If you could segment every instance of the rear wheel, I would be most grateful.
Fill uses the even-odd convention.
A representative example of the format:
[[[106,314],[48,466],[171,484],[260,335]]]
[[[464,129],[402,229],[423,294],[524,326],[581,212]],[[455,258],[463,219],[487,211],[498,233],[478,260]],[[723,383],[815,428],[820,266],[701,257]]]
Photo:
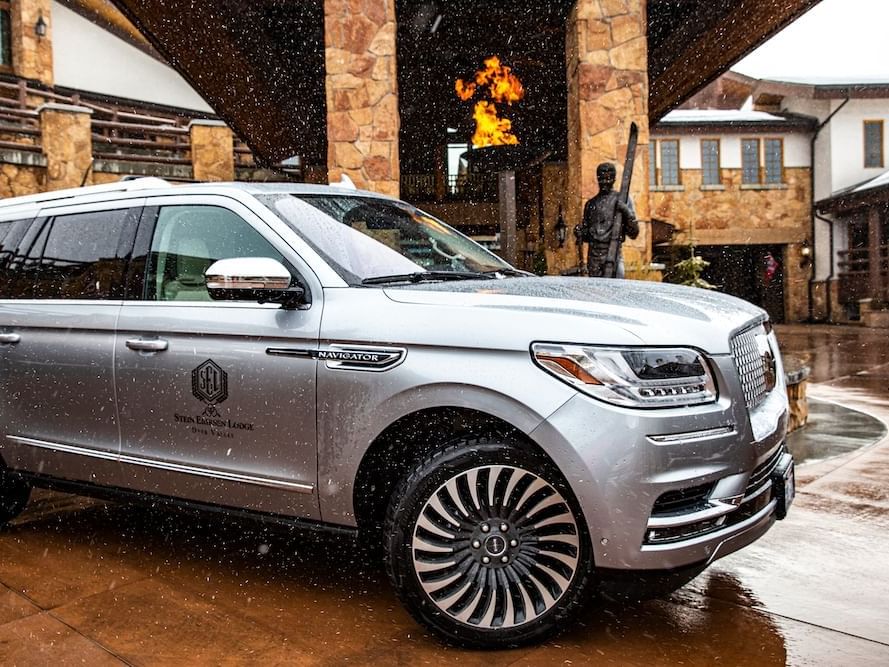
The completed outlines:
[[[6,470],[0,470],[0,527],[4,526],[10,521],[18,516],[25,508],[30,496],[31,486],[19,476]]]
[[[514,444],[488,441],[463,441],[431,456],[403,481],[390,506],[387,519],[388,539],[387,564],[390,576],[404,604],[419,621],[451,642],[467,646],[495,648],[515,646],[540,640],[563,628],[581,605],[592,568],[589,541],[578,506],[558,470],[549,461]]]

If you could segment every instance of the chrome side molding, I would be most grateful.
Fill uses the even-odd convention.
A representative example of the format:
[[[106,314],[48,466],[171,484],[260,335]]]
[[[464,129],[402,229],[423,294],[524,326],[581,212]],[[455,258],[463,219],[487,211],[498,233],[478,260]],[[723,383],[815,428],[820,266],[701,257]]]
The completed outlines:
[[[13,443],[65,453],[118,462],[125,464],[222,480],[279,489],[304,494],[312,494],[315,488],[314,484],[305,483],[254,475],[246,475],[217,469],[187,465],[147,458],[121,454],[114,452],[40,440],[7,434],[6,438]]]

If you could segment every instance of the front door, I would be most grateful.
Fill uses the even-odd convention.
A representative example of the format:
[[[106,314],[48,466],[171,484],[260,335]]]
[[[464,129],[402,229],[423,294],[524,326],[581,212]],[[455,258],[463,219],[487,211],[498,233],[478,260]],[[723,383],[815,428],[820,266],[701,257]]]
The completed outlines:
[[[122,482],[128,487],[202,502],[314,518],[319,516],[316,487],[315,362],[311,357],[285,357],[269,355],[268,348],[316,349],[320,324],[321,290],[312,289],[314,302],[308,310],[285,310],[274,304],[212,301],[204,283],[204,272],[215,260],[238,257],[271,257],[286,264],[296,276],[308,273],[288,247],[247,207],[228,198],[164,198],[161,206],[147,206],[138,243],[145,243],[145,254],[133,262],[136,275],[132,276],[121,312],[115,346],[116,384],[122,436],[121,458]]]

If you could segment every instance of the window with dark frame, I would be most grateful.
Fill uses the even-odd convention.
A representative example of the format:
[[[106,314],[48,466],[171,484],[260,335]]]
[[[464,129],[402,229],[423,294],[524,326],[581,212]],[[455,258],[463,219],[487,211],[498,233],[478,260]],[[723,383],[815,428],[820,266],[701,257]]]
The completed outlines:
[[[0,0],[0,70],[10,70],[12,65],[12,48],[11,25],[11,3],[8,1]]]
[[[759,161],[760,147],[760,139],[742,139],[742,183],[751,185],[760,183],[760,165]]]
[[[865,168],[882,168],[884,165],[883,148],[883,120],[872,120],[870,121],[864,121],[864,134]]]
[[[702,139],[701,144],[702,174],[702,185],[715,186],[721,184],[720,160],[720,143],[719,139]]]
[[[779,138],[768,138],[763,140],[764,156],[764,165],[763,176],[765,184],[780,184],[784,182],[783,173],[783,140]]]
[[[136,217],[128,214],[130,209],[115,210],[72,214],[57,216],[46,223],[30,253],[34,277],[32,299],[75,299],[100,300],[120,295],[126,266],[126,253],[120,251],[120,242],[123,234],[134,234]]]
[[[660,161],[661,165],[660,174],[660,185],[665,186],[677,186],[680,184],[679,161],[679,141],[674,139],[659,140],[660,150]]]

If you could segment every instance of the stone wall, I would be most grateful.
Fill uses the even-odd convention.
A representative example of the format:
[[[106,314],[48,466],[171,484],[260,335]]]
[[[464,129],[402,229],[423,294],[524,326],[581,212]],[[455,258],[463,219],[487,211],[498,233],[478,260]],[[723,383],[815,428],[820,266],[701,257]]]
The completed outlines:
[[[399,191],[400,179],[398,146],[399,116],[396,65],[396,29],[394,0],[325,0],[325,29],[328,136],[328,165],[330,182],[338,182],[343,174],[347,174],[358,187],[397,196]]]
[[[235,172],[233,146],[233,133],[223,122],[210,120],[195,120],[189,125],[193,168],[193,178],[197,181],[232,181],[235,177]]]
[[[809,168],[785,168],[785,185],[779,188],[747,189],[742,186],[741,169],[721,169],[723,190],[702,189],[702,171],[695,169],[682,170],[680,180],[682,189],[666,191],[651,190],[651,216],[677,226],[679,242],[685,242],[688,232],[693,225],[696,243],[703,245],[722,245],[755,243],[778,244],[802,242],[810,237],[811,193]]]
[[[772,244],[786,246],[783,259],[785,315],[787,322],[808,320],[808,286],[812,266],[805,266],[801,252],[804,242],[811,244],[811,184],[809,168],[785,168],[785,185],[778,187],[745,188],[742,184],[742,174],[740,169],[722,169],[722,189],[702,188],[702,171],[695,169],[681,170],[681,188],[667,191],[651,190],[650,197],[652,215],[677,227],[676,243],[688,243],[691,229],[696,245],[727,245]]]
[[[639,148],[637,152],[631,192],[639,220],[649,220],[648,183],[648,98],[646,18],[644,0],[578,0],[568,20],[566,38],[566,51],[568,82],[568,166],[566,220],[571,229],[580,222],[584,202],[598,192],[595,170],[598,164],[605,161],[623,165],[630,122],[635,121],[639,128]],[[624,258],[627,263],[646,264],[650,261],[650,228],[643,223],[638,240],[625,243]],[[570,234],[560,263],[576,264],[577,252],[572,234]]]
[[[80,186],[89,171],[92,158],[91,110],[85,107],[57,104],[45,104],[39,108],[43,152],[46,157],[46,175],[45,190],[52,190],[76,187]]]
[[[51,0],[14,0],[11,4],[11,33],[13,69],[15,74],[23,78],[36,80],[51,86],[53,82],[52,33]],[[34,30],[40,16],[48,26],[45,37],[39,37]]]
[[[45,167],[19,165],[5,162],[0,165],[0,198],[22,196],[42,192],[45,188],[46,171]]]

